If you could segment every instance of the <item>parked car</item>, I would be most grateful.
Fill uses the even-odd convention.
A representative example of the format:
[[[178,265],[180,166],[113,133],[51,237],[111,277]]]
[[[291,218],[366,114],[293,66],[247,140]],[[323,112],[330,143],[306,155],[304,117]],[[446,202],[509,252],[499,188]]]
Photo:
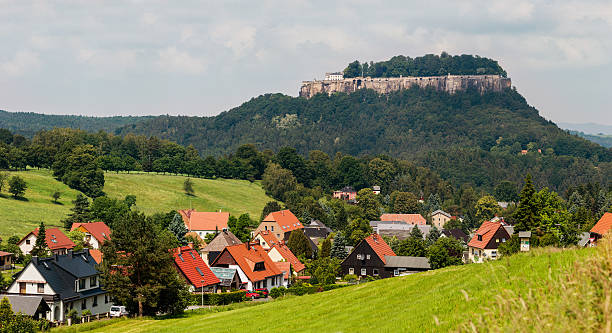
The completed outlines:
[[[264,297],[267,298],[269,294],[268,290],[265,288],[258,288],[260,289],[255,289],[255,293],[256,292],[260,294]]]
[[[127,316],[128,314],[128,313],[125,306],[111,306],[109,314],[110,314],[110,317],[118,317]]]
[[[260,297],[260,294],[256,292],[251,291],[243,289],[244,290],[240,290],[243,291],[247,294],[244,295],[248,298],[255,299]]]

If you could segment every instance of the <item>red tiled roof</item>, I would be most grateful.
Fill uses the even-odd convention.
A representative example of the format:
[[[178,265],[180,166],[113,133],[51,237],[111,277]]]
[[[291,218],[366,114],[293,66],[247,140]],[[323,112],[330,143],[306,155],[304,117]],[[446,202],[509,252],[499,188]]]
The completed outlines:
[[[473,237],[468,244],[468,246],[477,248],[484,249],[492,239],[495,234],[499,228],[503,228],[502,222],[496,222],[486,221],[482,223],[482,224],[476,232]],[[477,240],[479,235],[481,236],[481,240]]]
[[[387,243],[384,241],[382,237],[376,234],[373,234],[364,239],[370,246],[384,263],[386,263],[385,255],[392,256],[396,256],[396,255]]]
[[[50,228],[45,230],[46,239],[45,239],[47,246],[50,250],[63,249],[72,249],[76,245],[58,228]],[[33,234],[38,238],[38,227],[35,230],[27,234],[20,242],[20,243],[31,234]]]
[[[188,246],[181,247],[169,250],[172,254],[176,266],[189,282],[192,285],[196,288],[198,288],[219,283],[220,281],[203,260],[197,252],[197,251]]]
[[[287,262],[291,263],[295,272],[301,272],[304,268],[305,270],[305,265],[299,261],[299,260],[285,244],[277,244],[273,246]]]
[[[279,241],[277,237],[268,230],[263,230],[258,233],[263,239],[266,243],[268,248],[270,248],[277,244],[279,244]],[[255,236],[256,238],[257,236],[257,235]]]
[[[229,212],[200,212],[190,209],[188,210],[179,210],[178,212],[182,217],[185,223],[186,228],[190,231],[197,230],[205,230],[212,231],[216,230],[221,231],[228,228]]]
[[[12,253],[3,251],[0,251],[0,257],[9,256],[7,255],[12,255]]]
[[[275,262],[276,265],[280,271],[284,272],[284,277],[287,281],[289,278],[289,277],[291,269],[291,263],[289,262]]]
[[[70,232],[82,226],[86,231],[99,241],[100,245],[102,245],[106,239],[110,239],[111,229],[103,222],[91,222],[89,223],[74,223],[72,226]]]
[[[612,213],[606,212],[599,221],[595,224],[590,231],[590,232],[599,234],[600,235],[604,235],[612,229]]]
[[[263,221],[269,222],[270,221],[275,221],[279,226],[283,232],[286,232],[304,228],[298,218],[289,210],[283,210],[281,211],[273,212],[268,215]]]
[[[382,214],[380,218],[381,221],[401,221],[414,225],[423,225],[427,224],[425,219],[422,215],[418,214]]]
[[[250,281],[255,282],[260,281],[268,277],[282,274],[278,267],[271,259],[263,248],[259,245],[250,245],[248,249],[246,243],[226,247],[224,251],[228,252],[247,276]],[[259,263],[264,262],[264,270],[254,271],[255,263]],[[224,254],[220,254],[212,265],[214,266],[215,262]]]
[[[100,264],[102,261],[102,253],[100,250],[96,249],[89,249],[89,252],[90,254],[96,262],[96,263]]]

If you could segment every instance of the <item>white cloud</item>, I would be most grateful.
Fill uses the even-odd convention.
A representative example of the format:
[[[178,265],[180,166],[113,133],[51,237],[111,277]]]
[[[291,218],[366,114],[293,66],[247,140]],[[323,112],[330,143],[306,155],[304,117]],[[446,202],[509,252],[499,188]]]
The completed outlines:
[[[178,50],[175,46],[158,51],[159,58],[157,64],[160,68],[167,71],[188,74],[195,74],[202,73],[206,68],[206,64],[204,60],[199,58],[194,57],[187,52]]]
[[[489,14],[498,19],[504,21],[509,21],[526,20],[531,18],[535,7],[531,1],[526,1],[514,0],[510,1],[504,0],[496,0],[488,3],[488,10]]]
[[[148,12],[146,13],[144,13],[141,18],[141,23],[145,25],[154,25],[158,20],[158,16],[152,13]]]
[[[0,62],[0,72],[10,76],[19,76],[23,74],[27,71],[38,66],[40,62],[38,54],[32,52],[27,50],[16,52],[13,58],[9,60],[4,62]]]
[[[225,22],[215,26],[211,32],[211,36],[214,41],[232,50],[236,56],[240,56],[244,55],[246,51],[252,49],[255,45],[255,38],[257,29],[255,27],[248,25],[244,25],[234,22]]]

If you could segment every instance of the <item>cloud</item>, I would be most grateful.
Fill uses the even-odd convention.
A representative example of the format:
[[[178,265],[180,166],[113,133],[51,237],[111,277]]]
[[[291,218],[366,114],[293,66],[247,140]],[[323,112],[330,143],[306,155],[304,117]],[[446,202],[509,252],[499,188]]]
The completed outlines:
[[[160,68],[166,71],[187,74],[198,74],[203,72],[206,68],[206,64],[204,60],[199,58],[194,57],[187,52],[178,50],[175,46],[158,51],[159,58],[157,64]]]
[[[255,38],[257,29],[255,27],[234,22],[223,22],[223,23],[215,26],[211,32],[211,36],[214,41],[232,50],[235,56],[241,56],[251,49],[255,46]]]
[[[38,54],[32,52],[27,50],[16,52],[13,58],[5,62],[0,62],[0,73],[11,76],[19,76],[23,74],[27,71],[39,66],[40,62]]]

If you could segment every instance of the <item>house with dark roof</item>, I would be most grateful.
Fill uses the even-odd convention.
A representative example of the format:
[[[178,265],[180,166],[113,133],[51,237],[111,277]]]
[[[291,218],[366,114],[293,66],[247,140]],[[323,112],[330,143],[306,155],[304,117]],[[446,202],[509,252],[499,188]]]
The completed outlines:
[[[47,315],[51,310],[49,306],[42,296],[38,295],[20,295],[0,294],[0,299],[7,298],[11,306],[12,311],[15,313],[20,313],[24,315],[29,316],[35,319],[45,319]]]
[[[228,229],[229,212],[201,212],[190,209],[178,211],[182,218],[188,231],[197,233],[200,237],[204,238],[208,234],[222,231]]]
[[[606,234],[612,230],[612,213],[606,212],[596,224],[592,227],[590,231],[592,243],[595,243]]]
[[[408,275],[423,271],[429,270],[431,269],[428,258],[424,257],[402,256],[389,256],[385,256],[386,261],[384,266],[385,272],[384,276],[399,276]]]
[[[387,262],[387,256],[395,256],[395,254],[388,244],[383,239],[379,234],[372,234],[361,241],[345,259],[341,264],[341,275],[353,274],[359,277],[371,276],[384,278],[393,276],[393,272],[384,269]]]
[[[317,240],[315,243],[318,243],[318,240],[327,238],[332,231],[333,230],[325,225],[325,224],[318,220],[312,219],[309,225],[304,226],[304,234],[308,237],[314,240]]]
[[[382,236],[391,237],[395,237],[402,240],[409,238],[413,228],[418,228],[422,233],[424,238],[426,238],[431,230],[432,226],[430,225],[418,225],[408,224],[402,221],[371,221],[370,224],[372,227],[374,232]]]
[[[266,251],[258,244],[245,243],[226,247],[210,266],[215,267],[233,268],[237,270],[239,276],[241,287],[251,290],[263,288],[270,290],[275,287],[282,286],[284,282],[283,273],[268,255]]]
[[[444,229],[441,232],[440,237],[446,237],[453,238],[461,242],[464,246],[468,243],[469,239],[469,236],[462,230],[458,228],[454,228],[456,229],[452,229],[448,230]]]
[[[69,250],[75,247],[75,244],[58,228],[49,228],[45,230],[45,238],[47,246],[53,254],[66,254],[68,250]],[[29,254],[32,250],[38,236],[38,228],[36,228],[21,239],[17,244],[21,250],[24,255]]]
[[[103,222],[90,222],[88,223],[73,223],[70,231],[78,230],[84,233],[84,243],[89,245],[85,246],[94,249],[99,249],[106,240],[110,240],[110,236],[111,232],[110,228]]]
[[[346,186],[340,190],[334,191],[333,193],[333,197],[342,200],[346,201],[350,203],[355,203],[356,201],[357,192],[353,187],[349,186]]]
[[[89,253],[89,249],[85,249],[77,252],[70,251],[63,255],[56,255],[46,258],[33,257],[29,264],[16,275],[16,279],[7,290],[7,294],[14,295],[31,295],[42,296],[50,309],[46,314],[46,319],[55,322],[64,322],[69,311],[74,309],[81,313],[88,309],[93,315],[108,313],[111,305],[109,294],[100,285],[100,273],[96,267],[97,263]]]
[[[187,283],[191,292],[215,292],[220,281],[192,246],[183,246],[169,250],[174,260],[174,264],[176,269],[179,274]]]
[[[253,235],[257,234],[262,231],[271,231],[275,235],[278,240],[288,240],[289,236],[292,231],[304,229],[304,227],[296,216],[289,210],[284,210],[280,211],[272,212],[265,217],[257,228],[253,233]]]
[[[479,264],[485,260],[496,260],[499,256],[497,250],[499,245],[510,239],[510,235],[502,223],[498,222],[485,221],[475,233],[473,237],[468,244],[468,260]]]
[[[216,258],[227,246],[231,246],[243,243],[230,231],[228,230],[223,230],[216,235],[214,239],[201,250],[201,256],[205,263],[210,266],[210,265]]]

